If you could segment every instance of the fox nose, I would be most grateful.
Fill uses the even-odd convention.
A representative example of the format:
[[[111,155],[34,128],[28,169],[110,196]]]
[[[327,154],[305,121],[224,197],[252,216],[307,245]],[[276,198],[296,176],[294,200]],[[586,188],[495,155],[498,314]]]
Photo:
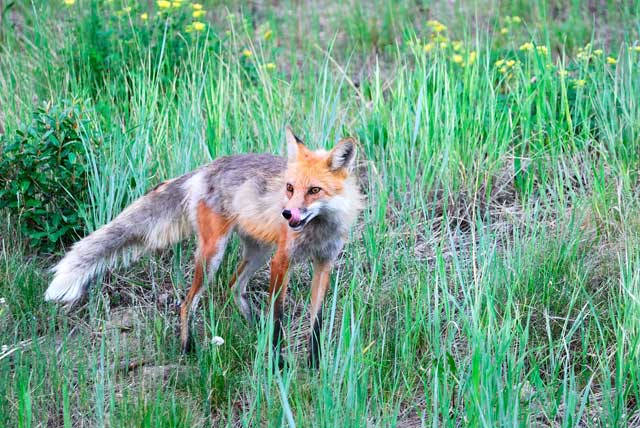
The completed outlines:
[[[282,211],[282,213],[283,217],[287,220],[291,219],[292,215],[291,211],[287,209],[286,209]]]

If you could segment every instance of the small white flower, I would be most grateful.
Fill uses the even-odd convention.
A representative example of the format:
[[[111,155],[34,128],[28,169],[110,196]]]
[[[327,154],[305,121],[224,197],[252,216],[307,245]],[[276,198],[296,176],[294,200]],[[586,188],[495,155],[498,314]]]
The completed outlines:
[[[224,340],[223,338],[218,336],[214,336],[211,340],[211,343],[216,346],[220,346],[224,344]]]
[[[9,349],[8,345],[2,345],[2,347],[0,349],[0,353],[6,353]]]
[[[6,304],[6,300],[5,298],[1,298],[0,296],[0,305],[4,305]]]

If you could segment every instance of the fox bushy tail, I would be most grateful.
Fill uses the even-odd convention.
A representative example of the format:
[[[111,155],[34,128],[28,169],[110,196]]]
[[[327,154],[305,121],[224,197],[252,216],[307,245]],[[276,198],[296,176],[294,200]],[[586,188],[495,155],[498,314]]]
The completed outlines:
[[[73,302],[83,296],[90,281],[107,269],[118,264],[126,265],[136,259],[147,250],[164,248],[185,238],[193,231],[188,213],[189,191],[185,185],[189,177],[187,175],[163,184],[135,201],[111,222],[103,226],[75,244],[60,262],[52,270],[54,277],[45,294],[45,301]]]

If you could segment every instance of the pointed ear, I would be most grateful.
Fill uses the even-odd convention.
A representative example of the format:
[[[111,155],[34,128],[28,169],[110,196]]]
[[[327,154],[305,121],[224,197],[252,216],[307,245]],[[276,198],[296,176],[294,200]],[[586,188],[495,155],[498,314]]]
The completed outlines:
[[[293,132],[291,128],[287,125],[285,129],[286,138],[287,146],[287,151],[288,159],[291,163],[296,160],[299,152],[304,146],[302,140],[297,137]]]
[[[341,140],[338,143],[332,150],[329,157],[329,165],[331,170],[336,171],[342,169],[344,169],[350,173],[354,163],[356,151],[356,143],[354,139],[349,137]]]

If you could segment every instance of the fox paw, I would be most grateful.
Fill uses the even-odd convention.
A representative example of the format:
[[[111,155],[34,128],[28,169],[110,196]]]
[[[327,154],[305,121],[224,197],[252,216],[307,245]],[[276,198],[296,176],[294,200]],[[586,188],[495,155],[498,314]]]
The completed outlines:
[[[274,354],[273,365],[272,369],[274,374],[277,371],[283,372],[285,370],[287,366],[286,361],[282,355],[279,352]]]
[[[187,339],[182,341],[181,344],[181,353],[184,355],[191,354],[195,353],[196,348],[195,343],[195,341],[192,335],[190,334]]]

